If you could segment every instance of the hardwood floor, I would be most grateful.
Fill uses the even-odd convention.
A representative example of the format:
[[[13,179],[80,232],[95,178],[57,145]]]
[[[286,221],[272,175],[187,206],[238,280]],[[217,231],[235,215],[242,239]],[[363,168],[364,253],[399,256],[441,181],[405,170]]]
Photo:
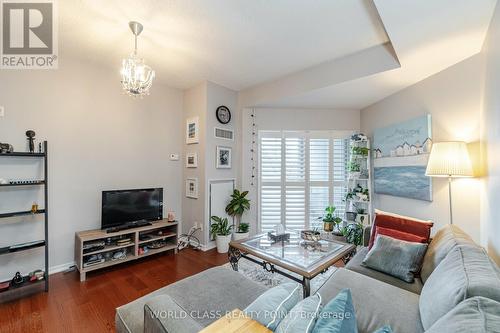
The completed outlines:
[[[115,332],[114,325],[115,308],[171,283],[210,268],[227,262],[227,254],[217,254],[215,249],[205,252],[186,249],[176,255],[170,254],[153,256],[140,261],[127,263],[102,271],[88,273],[86,282],[80,283],[78,272],[73,272],[66,274],[60,273],[51,275],[50,292],[36,294],[10,303],[0,304],[0,333],[17,332],[23,333],[32,332]]]

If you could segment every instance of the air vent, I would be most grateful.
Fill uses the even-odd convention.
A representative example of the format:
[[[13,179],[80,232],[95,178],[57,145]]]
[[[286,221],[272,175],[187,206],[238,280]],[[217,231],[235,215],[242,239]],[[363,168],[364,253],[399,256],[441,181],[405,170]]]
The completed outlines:
[[[234,140],[234,132],[231,130],[220,128],[214,128],[214,134],[216,138],[228,140]]]

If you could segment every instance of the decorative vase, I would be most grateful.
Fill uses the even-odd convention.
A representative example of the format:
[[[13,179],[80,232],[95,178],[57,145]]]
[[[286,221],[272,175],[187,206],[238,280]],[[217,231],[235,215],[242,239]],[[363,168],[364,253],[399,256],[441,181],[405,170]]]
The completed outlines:
[[[237,241],[238,240],[244,239],[249,237],[249,232],[242,233],[240,232],[235,232],[233,235],[233,240]]]
[[[231,239],[231,235],[217,235],[216,238],[217,253],[227,253],[229,249],[229,243]]]

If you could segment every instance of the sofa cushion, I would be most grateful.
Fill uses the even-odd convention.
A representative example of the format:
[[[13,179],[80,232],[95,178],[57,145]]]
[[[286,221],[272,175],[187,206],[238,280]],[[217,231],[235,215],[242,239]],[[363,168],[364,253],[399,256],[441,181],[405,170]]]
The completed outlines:
[[[273,331],[276,329],[279,324],[286,316],[291,309],[300,301],[302,293],[301,285],[296,283],[283,283],[266,291],[262,294],[248,306],[244,310],[245,314]]]
[[[461,302],[471,297],[478,296],[486,297],[494,300],[500,302],[500,277],[497,270],[488,256],[484,249],[475,246],[463,245],[454,248],[441,262],[430,276],[422,289],[419,306],[423,327],[428,330],[437,320],[445,315]]]
[[[479,333],[500,332],[500,303],[494,301],[483,297],[473,297],[462,302],[435,323],[432,326],[426,333]]]
[[[363,275],[346,269],[340,268],[333,274],[317,292],[323,297],[324,302],[335,297],[343,288],[350,288],[354,305],[358,329],[359,333],[372,333],[381,327],[386,325],[391,326],[394,332],[405,332],[420,333],[424,331],[421,325],[418,302],[420,297],[417,294],[398,288]]]
[[[197,333],[203,328],[199,323],[194,320],[186,310],[181,307],[168,295],[160,295],[153,298],[146,303],[144,309],[144,333]]]
[[[290,311],[280,323],[274,332],[277,333],[309,333],[313,330],[319,312],[321,307],[321,296],[318,294],[305,298],[293,307]]]
[[[358,332],[354,306],[353,305],[352,297],[350,289],[343,289],[332,299],[327,303],[321,311],[317,322],[312,333],[356,333]]]
[[[221,267],[215,267],[184,279],[157,290],[134,301],[120,307],[116,309],[116,324],[117,332],[135,333],[144,331],[144,307],[146,303],[156,296],[165,295],[169,295],[175,302],[180,307],[184,309],[189,313],[202,313],[205,311],[220,311],[223,315],[227,311],[231,311],[236,308],[243,309],[256,299],[262,293],[268,289],[264,286],[252,281],[239,273],[229,269]],[[197,323],[204,327],[218,319],[207,316],[203,318],[193,318]]]
[[[412,284],[414,280],[414,275],[420,271],[420,266],[427,248],[427,244],[413,242],[409,242],[389,237],[382,235],[378,235],[372,248],[368,253],[362,263],[363,265],[390,275]]]
[[[410,217],[384,212],[379,210],[375,210],[375,215],[374,226],[371,231],[371,235],[369,245],[370,250],[375,240],[375,236],[377,227],[382,227],[416,235],[424,238],[429,241],[430,236],[430,232],[434,222],[429,221],[421,220]]]
[[[460,245],[475,245],[471,238],[459,228],[454,225],[446,225],[437,232],[430,243],[423,262],[421,272],[421,280],[425,283],[434,270],[439,264],[454,247]]]
[[[414,282],[412,283],[408,283],[398,278],[392,276],[361,265],[362,262],[368,252],[368,248],[366,247],[360,249],[357,253],[349,262],[346,266],[347,269],[351,270],[378,280],[406,290],[418,294],[420,294],[423,285],[419,277],[415,277]]]

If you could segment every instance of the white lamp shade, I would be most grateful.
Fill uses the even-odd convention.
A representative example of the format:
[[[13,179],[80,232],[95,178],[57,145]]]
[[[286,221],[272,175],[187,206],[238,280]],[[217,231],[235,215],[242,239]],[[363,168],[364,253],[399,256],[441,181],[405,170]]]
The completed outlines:
[[[473,177],[473,171],[466,143],[464,142],[438,142],[440,143],[433,143],[426,171],[426,176],[437,177]]]

